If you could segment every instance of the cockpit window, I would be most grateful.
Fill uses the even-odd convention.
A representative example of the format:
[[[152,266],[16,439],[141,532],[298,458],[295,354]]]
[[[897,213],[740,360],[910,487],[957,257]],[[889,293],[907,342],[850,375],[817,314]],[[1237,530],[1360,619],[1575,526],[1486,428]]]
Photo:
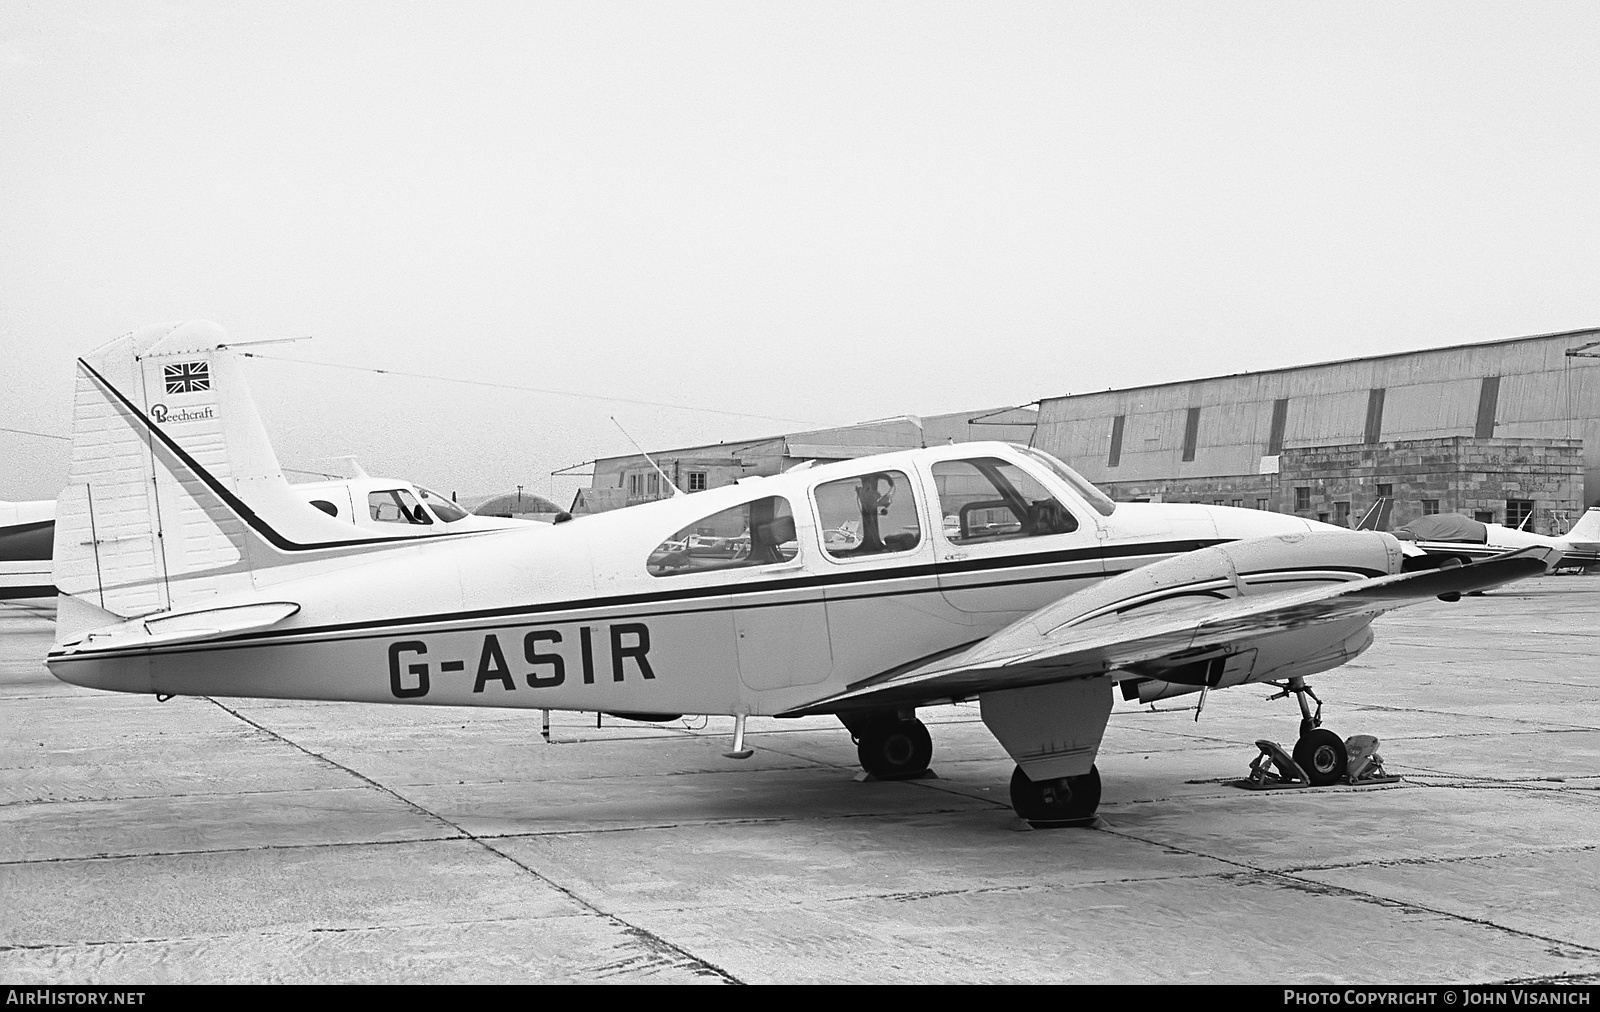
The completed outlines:
[[[848,558],[912,550],[921,542],[920,524],[911,483],[905,472],[885,471],[818,485],[815,492],[824,551],[833,558]]]
[[[437,492],[418,486],[418,491],[423,501],[443,523],[451,523],[470,515],[451,500]]]
[[[681,529],[659,545],[647,558],[647,571],[654,576],[668,576],[716,570],[764,566],[793,560],[798,553],[794,520],[788,501],[780,497],[767,497],[715,513]]]
[[[369,492],[368,498],[369,510],[372,519],[379,522],[388,523],[422,525],[431,525],[434,521],[420,506],[414,496],[404,489]]]
[[[938,462],[931,467],[938,491],[944,537],[954,544],[967,544],[1069,533],[1078,529],[1078,521],[1039,482],[1015,464],[993,457]]]
[[[1104,516],[1112,516],[1117,504],[1086,479],[1051,454],[1035,448],[1016,445],[1016,449],[1046,466],[1081,496],[1099,513]]]

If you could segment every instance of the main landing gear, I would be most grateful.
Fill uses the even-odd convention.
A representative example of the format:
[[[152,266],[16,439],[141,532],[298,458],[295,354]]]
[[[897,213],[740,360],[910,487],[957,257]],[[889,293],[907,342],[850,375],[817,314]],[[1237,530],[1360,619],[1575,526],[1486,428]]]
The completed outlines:
[[[1370,736],[1355,736],[1346,741],[1333,732],[1321,727],[1322,704],[1302,677],[1291,677],[1284,683],[1272,683],[1282,690],[1270,698],[1275,700],[1295,693],[1302,715],[1299,738],[1290,756],[1274,742],[1264,740],[1256,742],[1262,752],[1252,764],[1249,778],[1240,785],[1259,789],[1275,789],[1312,786],[1326,786],[1341,782],[1360,784],[1395,782],[1400,777],[1386,775],[1377,752],[1378,740]],[[1310,708],[1307,698],[1316,703],[1315,712]]]
[[[841,717],[857,746],[860,764],[866,773],[880,780],[908,779],[920,776],[928,770],[932,754],[932,741],[926,726],[913,716],[891,713]]]
[[[1014,770],[1010,783],[1010,797],[1012,805],[1018,816],[1036,828],[1047,828],[1087,824],[1093,820],[1101,797],[1101,781],[1095,765],[1087,774],[1034,782],[1029,779],[1019,765]]]

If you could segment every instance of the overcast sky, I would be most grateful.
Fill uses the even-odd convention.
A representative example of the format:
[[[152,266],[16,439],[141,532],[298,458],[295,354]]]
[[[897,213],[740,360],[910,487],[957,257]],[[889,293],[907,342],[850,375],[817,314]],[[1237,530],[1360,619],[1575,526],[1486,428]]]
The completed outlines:
[[[877,417],[1004,405],[1073,392],[1600,325],[1600,5],[1589,3],[595,3],[0,3],[0,427],[68,433],[73,357],[138,326],[171,319],[213,318],[240,340],[316,335],[275,354],[775,416],[769,421],[254,361],[248,373],[283,463],[296,468],[352,452],[370,469],[469,494],[524,484],[548,495],[552,467],[629,450],[612,413],[649,448],[730,439]],[[66,442],[0,432],[0,499],[52,498],[65,478]]]

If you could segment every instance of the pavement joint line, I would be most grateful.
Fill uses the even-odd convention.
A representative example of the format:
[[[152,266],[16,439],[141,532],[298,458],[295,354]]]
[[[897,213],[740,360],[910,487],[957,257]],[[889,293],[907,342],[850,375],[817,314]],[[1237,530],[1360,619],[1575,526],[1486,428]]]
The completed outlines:
[[[694,955],[687,950],[625,920],[581,898],[573,891],[505,852],[447,818],[404,796],[393,789],[323,755],[312,752],[299,744],[268,729],[234,709],[209,697],[202,697],[246,723],[308,755],[343,770],[416,811],[452,829],[484,850],[512,864],[601,918],[609,921],[645,945],[647,950],[676,952],[684,958],[731,983],[743,983],[730,973]]]
[[[1481,714],[1399,707],[1374,704],[1367,704],[1362,708],[1372,711],[1414,714],[1433,717],[1445,717],[1468,720],[1504,721],[1515,724],[1538,725],[1524,730],[1466,731],[1456,735],[1425,735],[1413,736],[1419,739],[1433,738],[1438,739],[1446,738],[1487,737],[1517,734],[1582,732],[1600,731],[1600,726],[1587,724]]]
[[[1502,925],[1486,918],[1475,917],[1417,903],[1395,899],[1346,886],[1333,885],[1301,877],[1291,871],[1263,868],[1242,860],[1207,854],[1200,851],[1171,844],[1158,844],[1130,832],[1105,825],[1103,820],[1092,828],[1119,836],[1214,860],[1237,867],[1240,871],[1222,878],[1241,878],[1247,876],[1281,880],[1292,887],[1312,893],[1337,894],[1353,900],[1385,907],[1416,911],[1570,949],[1581,950],[1585,953],[1600,957],[1600,948]]]
[[[1312,872],[1345,870],[1361,868],[1375,868],[1425,866],[1466,863],[1480,861],[1492,861],[1542,855],[1571,854],[1595,851],[1600,848],[1600,844],[1575,844],[1532,847],[1521,850],[1482,854],[1385,859],[1299,866],[1282,869],[1285,873],[1296,874]]]
[[[300,938],[303,933],[328,934],[431,928],[457,926],[472,926],[524,922],[539,922],[559,918],[574,918],[594,916],[584,910],[570,913],[554,913],[531,917],[502,917],[412,922],[342,927],[318,927],[287,929],[265,929],[226,931],[217,934],[113,939],[91,939],[63,942],[12,943],[0,944],[0,952],[13,951],[66,950],[81,947],[131,946],[213,941],[218,939],[243,936],[254,938]]]
[[[0,867],[18,867],[79,862],[137,860],[160,858],[234,854],[275,851],[300,851],[352,847],[381,847],[436,843],[470,842],[470,838],[463,836],[441,836],[375,840],[329,841],[300,844],[261,844],[250,846],[147,851],[51,857],[0,859]]]
[[[579,896],[574,889],[565,886],[521,860],[492,845],[486,840],[474,837],[474,841],[486,850],[519,868],[594,914],[622,928],[624,932],[643,943],[646,949],[657,953],[664,951],[675,953],[692,964],[690,971],[702,976],[715,976],[728,983],[744,983],[729,971],[646,929],[631,923],[620,916],[601,909],[598,905]]]
[[[281,794],[319,794],[338,791],[360,791],[368,789],[360,786],[266,790],[241,790],[208,792],[120,795],[109,797],[78,797],[25,799],[14,801],[0,802],[0,810],[35,805],[116,803],[130,801],[174,800],[237,797],[252,797]]]

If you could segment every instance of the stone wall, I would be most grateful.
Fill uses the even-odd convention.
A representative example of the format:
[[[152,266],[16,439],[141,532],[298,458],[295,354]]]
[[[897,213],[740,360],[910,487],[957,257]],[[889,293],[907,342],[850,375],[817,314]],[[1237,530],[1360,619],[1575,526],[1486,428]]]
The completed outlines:
[[[1257,508],[1262,499],[1271,510],[1338,522],[1342,503],[1347,504],[1347,522],[1352,526],[1379,496],[1382,483],[1395,500],[1389,530],[1423,514],[1425,500],[1437,501],[1439,513],[1489,513],[1497,524],[1505,522],[1507,500],[1533,501],[1535,514],[1528,528],[1540,533],[1562,533],[1583,513],[1584,454],[1582,440],[1513,439],[1450,437],[1286,449],[1280,457],[1278,474],[1113,482],[1100,485],[1113,499],[1223,504]],[[1297,489],[1307,489],[1305,508],[1297,511]]]

